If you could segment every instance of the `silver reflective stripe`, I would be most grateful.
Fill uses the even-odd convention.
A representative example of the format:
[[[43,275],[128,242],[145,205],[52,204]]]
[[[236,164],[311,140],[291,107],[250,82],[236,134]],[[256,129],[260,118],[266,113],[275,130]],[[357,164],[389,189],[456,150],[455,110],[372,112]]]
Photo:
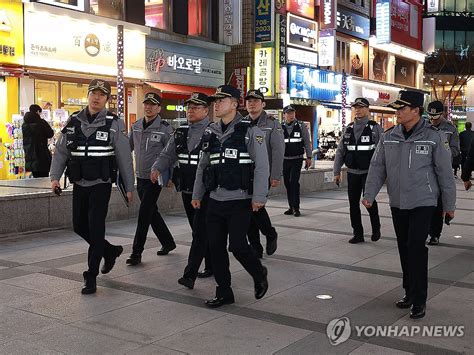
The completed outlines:
[[[114,147],[110,146],[88,146],[88,150],[90,151],[94,150],[97,151],[114,150]],[[78,150],[84,150],[87,148],[84,146],[79,146],[75,149]]]
[[[239,156],[242,157],[250,157],[249,153],[242,152],[242,154],[241,152]]]
[[[212,165],[219,164],[220,162],[220,160],[211,160],[210,163]]]
[[[397,143],[397,144],[401,142],[397,141],[394,141],[386,140],[385,139],[384,144],[387,143]]]
[[[288,139],[284,139],[284,140],[285,143],[289,143],[290,140]]]
[[[221,157],[220,156],[220,154],[218,153],[216,154],[212,154],[210,155],[210,159],[217,158]]]
[[[190,165],[196,165],[199,163],[196,161],[190,161]]]
[[[71,156],[84,156],[82,157],[90,156],[92,157],[113,156],[116,154],[112,151],[113,152],[90,152],[87,154],[84,152],[71,152]]]
[[[177,128],[189,128],[189,125],[182,125]]]
[[[359,146],[357,148],[358,151],[365,151],[374,150],[375,148],[375,144],[366,146],[365,145]]]
[[[428,143],[436,145],[436,142],[432,141],[414,141],[414,143]]]
[[[352,145],[349,145],[346,147],[348,151],[355,151],[356,150],[356,146]]]
[[[178,158],[188,158],[188,155],[186,154],[178,154]]]
[[[302,142],[302,138],[290,138],[289,140],[290,144],[292,142]]]
[[[188,164],[188,161],[186,160],[178,160],[179,163],[184,164]]]
[[[250,164],[254,162],[250,159],[239,159],[239,163],[242,164]]]
[[[193,159],[197,159],[200,157],[197,155],[190,155],[190,158]]]

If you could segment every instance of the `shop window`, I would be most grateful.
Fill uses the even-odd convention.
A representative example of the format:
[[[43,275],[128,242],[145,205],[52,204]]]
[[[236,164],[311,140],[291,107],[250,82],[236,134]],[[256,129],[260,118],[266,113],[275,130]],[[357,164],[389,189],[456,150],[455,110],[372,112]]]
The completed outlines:
[[[455,0],[445,0],[444,3],[444,11],[455,11]]]
[[[344,70],[347,73],[351,72],[350,71],[350,60],[349,45],[348,43],[343,41],[337,40],[337,45],[336,66],[336,71],[341,72]]]
[[[169,29],[169,6],[170,0],[145,0],[145,21],[146,25],[152,27],[162,29]]]
[[[59,83],[54,81],[39,80],[35,80],[35,103],[42,107],[42,108],[46,107],[49,102],[52,105],[51,110],[57,109],[59,100]],[[29,103],[30,105],[34,103]]]
[[[188,34],[194,36],[209,37],[209,0],[188,0]]]
[[[463,31],[456,31],[455,34],[455,48],[456,50],[460,50],[465,47],[466,40],[465,35],[467,34]]]
[[[456,12],[465,12],[466,10],[466,0],[456,0]]]
[[[84,11],[84,0],[39,0],[38,2],[55,5],[56,6],[72,9],[82,11]]]
[[[63,106],[70,114],[76,111],[80,111],[86,107],[88,103],[87,94],[88,84],[73,83],[61,82],[61,99]]]
[[[466,45],[469,46],[471,51],[474,49],[474,31],[466,31]]]
[[[469,12],[474,12],[474,0],[467,0],[467,7],[466,11]]]
[[[454,48],[454,31],[444,31],[444,48],[453,50]]]
[[[89,7],[89,12],[93,14],[101,16],[115,19],[120,20],[124,20],[124,0],[90,0]]]
[[[436,30],[435,39],[435,48],[439,49],[443,48],[444,44],[444,40],[443,35],[444,37],[444,32],[440,30]]]

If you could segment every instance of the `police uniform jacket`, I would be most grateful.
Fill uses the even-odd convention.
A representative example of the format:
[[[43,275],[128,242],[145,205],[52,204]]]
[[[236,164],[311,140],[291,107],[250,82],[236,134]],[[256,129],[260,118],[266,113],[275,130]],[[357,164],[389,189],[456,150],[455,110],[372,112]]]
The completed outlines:
[[[438,126],[436,126],[440,131],[444,132],[448,140],[451,151],[452,157],[452,160],[460,154],[460,149],[459,134],[455,126],[450,122],[444,119],[442,119],[442,120]]]
[[[377,124],[373,125],[369,125],[369,121],[368,117],[367,117],[356,120],[352,125],[352,131],[354,135],[355,140],[359,142],[363,140],[362,135],[364,131],[370,129],[371,133],[371,137],[365,137],[364,141],[365,140],[370,140],[373,144],[377,145],[383,132],[381,126]],[[342,137],[337,147],[335,159],[333,168],[333,172],[335,176],[340,175],[342,167],[344,163],[344,158],[347,152],[347,146],[343,143],[344,139],[350,138],[350,134],[347,127],[344,130]],[[368,169],[356,169],[348,168],[348,173],[359,174],[366,174],[368,171]],[[357,150],[353,153],[357,155]],[[374,149],[375,152],[375,146]]]
[[[135,155],[136,174],[137,178],[146,179],[150,179],[150,175],[152,166],[159,155],[165,147],[169,140],[173,131],[171,125],[167,122],[162,120],[160,116],[158,115],[149,126],[144,129],[143,118],[134,123],[132,127],[132,131],[129,138],[131,148]],[[166,184],[169,174],[163,176],[164,182]]]
[[[270,179],[275,180],[280,180],[283,174],[283,163],[285,148],[284,137],[281,125],[276,119],[270,116],[264,111],[255,121],[257,126],[264,132],[266,145],[267,149],[270,169]],[[251,120],[250,114],[245,119]]]
[[[172,135],[165,148],[160,154],[153,165],[152,170],[156,170],[161,173],[169,170],[179,159],[177,152],[176,144],[174,135]],[[204,119],[198,122],[190,123],[180,127],[181,128],[186,127],[188,128],[187,139],[187,149],[190,153],[197,148],[200,144],[205,130],[209,125],[210,122],[208,117],[205,117]],[[183,189],[182,193],[192,193],[184,190]],[[196,162],[198,161],[198,157],[196,157]]]
[[[454,177],[451,166],[451,152],[445,134],[434,127],[427,121],[420,119],[413,129],[412,133],[406,140],[403,131],[403,126],[400,124],[385,132],[378,145],[371,162],[366,183],[364,198],[372,203],[385,181],[387,182],[387,188],[391,207],[402,209],[411,209],[424,206],[437,206],[437,200],[441,193],[444,211],[455,211],[456,189]]]
[[[302,139],[302,141],[307,158],[312,158],[312,151],[310,135],[307,125],[305,123],[296,119],[290,123],[284,122],[282,126],[283,131],[288,133],[291,137],[292,132],[297,124],[300,129],[301,133],[301,137],[296,137]],[[299,159],[303,158],[303,154],[294,156],[287,156],[285,153],[284,159]],[[291,143],[289,140],[292,138],[285,138],[285,144]]]
[[[471,174],[474,169],[474,140],[473,140],[470,145],[469,151],[467,152],[467,156],[463,166],[462,167],[462,172],[461,179],[464,181],[470,181]]]
[[[123,120],[119,119],[105,109],[98,113],[93,122],[89,123],[86,111],[87,108],[79,112],[74,114],[69,118],[69,122],[73,119],[79,120],[82,133],[87,137],[102,132],[97,131],[102,127],[106,126],[106,120],[113,120],[108,133],[110,141],[110,146],[113,147],[116,162],[124,183],[127,192],[133,191],[134,185],[133,165],[130,148],[125,134],[123,133],[125,129]],[[61,133],[56,144],[51,166],[50,175],[51,180],[60,180],[68,162],[71,158],[71,153],[67,146],[67,134]],[[101,179],[93,180],[86,180],[82,179],[74,183],[84,187],[88,187],[96,185],[100,183],[109,182],[112,180],[105,181]]]
[[[251,199],[256,203],[266,203],[268,190],[269,169],[268,156],[266,146],[264,142],[264,134],[261,129],[254,125],[250,125],[245,135],[245,143],[248,151],[249,157],[255,164],[253,187],[253,194],[249,194],[248,190],[228,190],[222,187],[218,187],[210,193],[210,198],[219,201],[225,201]],[[204,169],[210,165],[210,153],[204,151],[199,162],[193,192],[193,199],[202,200],[206,191],[203,180]],[[221,122],[214,122],[207,128],[204,134],[215,134],[219,142],[223,143],[234,133],[234,129],[237,124],[243,120],[242,114],[237,113],[234,119],[229,125],[224,133],[222,131]]]

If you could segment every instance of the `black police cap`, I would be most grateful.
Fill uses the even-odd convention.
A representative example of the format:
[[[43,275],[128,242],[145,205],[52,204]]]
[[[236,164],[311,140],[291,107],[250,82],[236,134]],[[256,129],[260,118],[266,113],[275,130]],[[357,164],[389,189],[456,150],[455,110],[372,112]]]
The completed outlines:
[[[283,108],[283,113],[286,113],[292,111],[296,111],[294,107],[290,105],[288,105]]]
[[[259,99],[263,101],[265,100],[264,97],[263,93],[258,89],[254,90],[249,90],[246,95],[245,97],[245,101],[246,100],[253,98]]]
[[[353,102],[351,106],[354,107],[354,106],[369,107],[370,105],[369,101],[365,98],[359,97],[357,98],[356,98],[354,102]]]
[[[199,92],[194,92],[189,99],[186,100],[185,103],[187,105],[191,103],[198,105],[202,105],[207,106],[209,105],[209,98],[206,94]]]
[[[143,101],[143,103],[147,102],[151,102],[153,104],[157,105],[161,105],[161,96],[153,92],[146,93]]]
[[[399,98],[394,102],[388,105],[387,106],[397,110],[401,109],[407,106],[414,107],[423,107],[424,101],[424,96],[422,92],[411,90],[403,90],[399,92]]]
[[[217,88],[215,93],[209,97],[211,98],[209,99],[214,100],[229,97],[233,97],[237,99],[240,99],[241,93],[238,89],[230,85],[222,85]]]
[[[98,79],[93,79],[89,84],[88,89],[88,93],[95,90],[99,90],[109,96],[111,93],[111,88],[110,84],[106,81]]]
[[[428,106],[427,111],[426,113],[430,116],[438,116],[444,113],[444,106],[442,102],[440,101],[432,101]]]

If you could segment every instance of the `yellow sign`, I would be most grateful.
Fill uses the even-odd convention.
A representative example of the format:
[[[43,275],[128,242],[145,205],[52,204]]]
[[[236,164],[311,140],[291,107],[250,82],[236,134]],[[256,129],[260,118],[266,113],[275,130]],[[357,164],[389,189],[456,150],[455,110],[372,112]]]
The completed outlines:
[[[266,96],[273,96],[274,88],[274,77],[273,73],[274,65],[273,48],[256,48],[255,51],[254,76],[254,88],[259,90]]]
[[[21,0],[0,0],[0,64],[14,64],[23,65],[23,9]]]

